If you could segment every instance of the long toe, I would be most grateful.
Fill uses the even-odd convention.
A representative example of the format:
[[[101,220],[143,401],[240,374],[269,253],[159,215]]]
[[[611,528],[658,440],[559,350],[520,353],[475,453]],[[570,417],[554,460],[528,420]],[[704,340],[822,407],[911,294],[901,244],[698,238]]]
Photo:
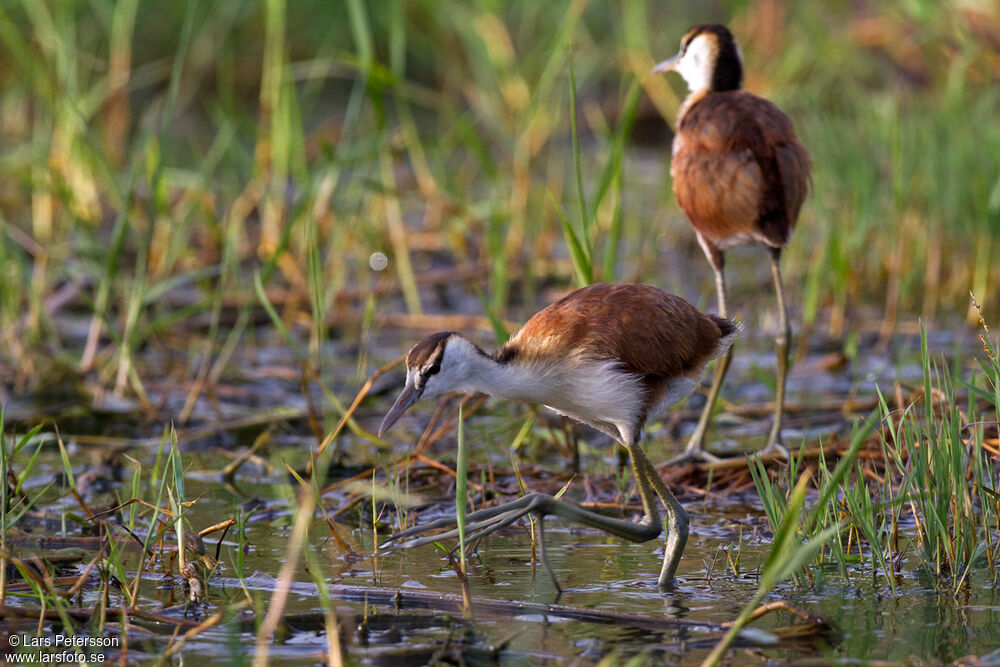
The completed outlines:
[[[683,453],[669,460],[667,465],[680,465],[694,463],[716,463],[724,460],[702,449],[690,449],[683,452]]]
[[[446,516],[445,518],[438,519],[400,531],[389,536],[382,543],[396,542],[395,546],[399,546],[404,543],[410,538],[426,532],[447,528],[456,524],[455,520]]]
[[[468,515],[465,530],[467,542],[482,538],[510,524],[536,509],[539,501],[533,494],[514,501],[474,512]],[[389,548],[414,548],[439,541],[457,538],[459,533],[456,522],[448,518],[436,520],[401,532],[390,537],[396,542]],[[450,530],[412,539],[407,539],[438,528],[450,528]]]
[[[790,459],[790,454],[788,449],[784,445],[777,441],[772,441],[763,449],[758,453],[762,457],[772,456],[776,455],[787,461]]]
[[[535,502],[534,494],[522,497],[510,502],[475,511],[466,516],[467,529],[479,522],[488,522],[498,516],[503,515],[510,511],[528,506]],[[452,517],[444,517],[389,535],[383,543],[398,542],[397,546],[403,547],[400,541],[404,542],[409,538],[428,532],[447,528],[456,527],[456,520]],[[422,544],[429,543],[441,539],[447,539],[447,536],[457,536],[457,530],[454,529],[448,532],[434,535],[429,542],[422,542]],[[406,542],[406,547],[413,546],[412,542]]]
[[[507,521],[503,516],[466,525],[466,540],[467,544],[486,536],[508,525],[528,512],[522,512]],[[411,549],[446,540],[457,539],[459,535],[458,528],[408,540],[403,542],[394,544],[391,548],[398,549]]]
[[[393,548],[397,549],[411,549],[431,544],[457,536],[457,529],[451,531],[420,537],[396,544]]]
[[[530,506],[526,508],[520,508],[512,510],[504,514],[500,515],[489,521],[480,522],[466,527],[467,531],[466,540],[470,542],[481,539],[506,527],[523,517],[532,512],[534,508]]]

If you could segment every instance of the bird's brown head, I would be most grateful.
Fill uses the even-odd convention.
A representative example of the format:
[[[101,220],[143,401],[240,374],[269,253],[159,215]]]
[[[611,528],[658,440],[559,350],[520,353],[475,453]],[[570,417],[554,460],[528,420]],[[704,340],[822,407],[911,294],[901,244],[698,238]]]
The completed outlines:
[[[403,389],[381,423],[378,433],[380,437],[402,416],[411,405],[423,398],[428,398],[454,391],[465,390],[470,373],[469,359],[486,354],[458,332],[448,331],[431,334],[414,346],[408,353],[406,359],[406,381]]]
[[[671,71],[676,71],[683,77],[692,92],[704,90],[721,91],[739,89],[742,83],[742,55],[730,31],[725,26],[718,24],[700,24],[691,28],[682,38],[680,48],[676,55],[659,63],[654,67],[653,72],[660,73]]]

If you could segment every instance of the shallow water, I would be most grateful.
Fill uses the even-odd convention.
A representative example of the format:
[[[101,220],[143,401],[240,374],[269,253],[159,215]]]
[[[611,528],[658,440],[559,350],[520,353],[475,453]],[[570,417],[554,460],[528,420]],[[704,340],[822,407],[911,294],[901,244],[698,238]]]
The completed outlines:
[[[546,530],[548,557],[563,590],[561,595],[534,557],[528,529],[514,528],[482,541],[467,563],[474,610],[470,620],[431,603],[427,609],[400,608],[384,597],[366,601],[364,591],[460,595],[461,586],[449,559],[432,546],[394,552],[371,561],[371,528],[339,526],[360,554],[346,556],[331,539],[323,521],[315,521],[310,544],[322,564],[340,623],[348,664],[422,664],[437,651],[455,650],[474,664],[593,664],[611,652],[625,658],[645,651],[651,662],[696,662],[705,656],[718,636],[702,626],[652,630],[627,619],[620,623],[584,621],[542,612],[484,609],[479,599],[510,600],[717,624],[732,619],[757,589],[756,572],[768,545],[769,530],[750,496],[727,502],[686,501],[692,520],[692,534],[678,572],[678,588],[661,593],[654,584],[662,559],[662,543],[633,544],[550,519]],[[770,599],[784,599],[832,622],[836,633],[816,640],[753,650],[764,656],[786,660],[813,656],[834,660],[886,660],[932,664],[996,650],[1000,594],[983,580],[974,580],[963,599],[940,593],[905,567],[897,600],[883,583],[857,571],[846,584],[835,571],[820,575],[814,589],[785,583]],[[322,661],[327,642],[317,622],[323,611],[313,578],[299,565],[286,608],[288,623],[270,649],[274,665]],[[262,511],[248,522],[244,586],[263,603],[275,588],[277,568],[287,552],[290,514]],[[184,648],[185,659],[230,659],[235,648],[254,645],[254,623],[247,617],[200,635]],[[204,526],[229,512],[242,499],[209,480],[193,478],[187,488],[191,496],[200,498],[189,516],[193,526]],[[221,565],[209,583],[204,611],[189,615],[196,620],[212,613],[222,602],[238,600],[242,595],[233,564],[237,543],[230,535],[221,549]],[[183,592],[177,579],[151,574],[144,585],[141,607],[179,615]],[[155,639],[130,638],[130,655],[154,657],[167,645],[167,633]],[[244,485],[244,490],[264,500],[282,479],[265,477]],[[792,615],[778,612],[754,624],[764,630],[795,622]],[[740,572],[733,573],[721,551],[734,550],[742,532]],[[206,544],[214,552],[215,539]]]
[[[337,517],[338,534],[351,550],[345,554],[319,515],[312,525],[310,543],[334,603],[347,664],[423,664],[432,660],[463,660],[472,664],[594,664],[613,653],[621,665],[640,653],[650,662],[694,663],[705,656],[719,636],[716,624],[732,620],[757,590],[756,572],[769,546],[770,528],[753,490],[733,498],[703,497],[690,489],[678,495],[691,514],[692,532],[673,591],[660,592],[655,584],[662,560],[662,540],[637,545],[552,518],[546,522],[547,555],[563,591],[560,595],[534,552],[529,528],[517,525],[479,543],[467,562],[472,618],[449,606],[461,597],[461,586],[451,561],[432,545],[372,558],[371,502],[365,499]],[[212,395],[198,400],[189,423],[177,427],[186,469],[187,519],[196,531],[226,518],[241,506],[248,512],[242,584],[235,565],[240,538],[231,530],[220,548],[220,564],[209,580],[204,604],[184,610],[184,587],[178,578],[150,572],[140,590],[140,608],[170,616],[201,620],[249,594],[263,614],[289,547],[294,486],[284,467],[303,468],[316,441],[307,424],[309,406],[324,406],[324,394],[314,387],[304,397],[291,352],[262,340],[237,352],[238,375],[225,376]],[[932,578],[905,564],[897,599],[866,564],[857,564],[846,583],[837,571],[816,571],[815,587],[786,582],[771,596],[829,620],[835,631],[822,637],[768,647],[744,645],[730,652],[731,660],[818,659],[847,662],[885,660],[932,665],[997,650],[1000,594],[977,572],[959,598],[935,591]],[[45,414],[58,425],[78,479],[91,485],[82,493],[90,507],[110,507],[129,495],[135,463],[112,454],[119,450],[141,464],[146,484],[163,440],[163,429],[184,405],[189,387],[165,379],[148,387],[164,418],[158,423],[143,422],[136,402],[105,396],[95,405],[91,397],[67,392],[56,398],[10,398],[5,407],[8,433]],[[897,336],[884,354],[874,352],[874,334],[859,334],[859,354],[845,358],[838,347],[815,334],[789,378],[788,443],[831,441],[871,408],[841,409],[846,398],[870,402],[876,386],[919,383],[918,336]],[[741,341],[724,395],[730,407],[717,420],[712,441],[718,451],[759,448],[768,429],[768,411],[751,409],[771,399],[774,361],[764,325]],[[327,645],[322,622],[323,607],[314,579],[301,561],[295,572],[282,626],[269,651],[274,664],[323,663]],[[41,534],[75,537],[92,533],[65,518],[81,510],[66,491],[53,432],[47,427],[43,451],[25,488],[30,495],[53,483],[38,507],[49,517],[24,521],[32,531],[18,542],[24,554],[53,550],[31,542]],[[524,406],[494,400],[466,421],[474,483],[480,471],[510,469],[508,446],[530,413]],[[347,432],[336,442],[332,474],[345,478],[390,460],[415,442],[435,406],[429,404],[407,415],[392,433],[393,451],[378,451],[367,441]],[[260,619],[246,611],[187,642],[183,660],[232,661],[252,648]],[[607,439],[579,428],[583,473],[571,485],[568,497],[587,501],[589,483],[614,496],[616,455]],[[560,421],[537,415],[531,444],[517,456],[530,489],[569,465],[551,441]],[[646,448],[653,462],[664,461],[682,445],[703,400],[697,395],[677,412],[649,426]],[[129,657],[152,660],[167,646],[173,627],[148,621],[130,630]],[[385,375],[355,416],[366,429],[374,429],[402,380],[398,372]],[[454,486],[419,474],[410,483],[427,483],[421,521],[452,512]],[[348,394],[358,348],[329,343],[331,386],[341,396]],[[218,473],[231,459],[271,426],[270,444],[227,485]],[[367,353],[378,359],[390,359],[418,334],[389,330],[368,344]],[[332,513],[372,487],[369,480],[324,495],[324,508]],[[931,331],[931,345],[939,352],[976,351],[976,341]],[[453,465],[455,441],[452,432],[426,452],[429,458]],[[752,624],[764,631],[796,623],[792,614],[777,611]],[[381,541],[396,527],[396,515],[378,502]],[[97,588],[86,588],[76,605],[95,605]],[[605,611],[604,619],[582,618],[572,609]],[[511,600],[541,605],[522,611],[500,603]],[[673,617],[688,623],[682,627],[649,627]],[[3,631],[33,632],[34,624],[26,621]],[[145,364],[169,366],[170,359],[152,354]],[[208,553],[215,553],[218,534],[205,538]],[[82,563],[64,569],[64,576],[80,575]],[[336,424],[336,415],[326,415],[325,430]],[[513,494],[517,483],[508,478],[505,488]],[[415,597],[394,600],[395,590]],[[726,554],[740,561],[735,573]],[[122,601],[111,591],[111,607]]]

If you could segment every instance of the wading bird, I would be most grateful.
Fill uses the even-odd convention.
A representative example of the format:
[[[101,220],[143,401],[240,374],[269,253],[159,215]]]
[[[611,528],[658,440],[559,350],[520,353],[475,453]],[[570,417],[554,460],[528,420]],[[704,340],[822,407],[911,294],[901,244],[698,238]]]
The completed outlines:
[[[663,589],[671,583],[688,536],[688,516],[639,446],[643,425],[651,417],[687,396],[699,384],[707,361],[726,354],[741,327],[730,319],[703,314],[686,301],[652,286],[595,284],[573,292],[533,316],[507,343],[490,356],[458,332],[433,333],[411,349],[406,358],[407,375],[404,388],[378,428],[381,437],[415,401],[451,392],[478,392],[543,405],[605,433],[627,448],[645,513],[637,523],[591,512],[571,503],[538,493],[467,515],[467,541],[484,537],[528,514],[553,515],[578,522],[634,542],[644,542],[659,536],[663,529],[656,506],[656,495],[663,501],[667,517],[667,543],[658,585]],[[407,539],[429,530],[452,527],[455,521],[445,518],[395,534],[389,540]],[[412,540],[400,546],[411,547],[458,535],[455,529],[446,533]]]
[[[690,92],[680,108],[673,143],[671,169],[675,197],[696,231],[697,238],[715,272],[719,315],[727,317],[723,251],[734,246],[750,242],[768,246],[779,314],[779,331],[776,340],[778,374],[773,421],[764,453],[787,452],[781,444],[781,429],[791,333],[779,267],[780,256],[789,239],[810,185],[810,162],[808,153],[796,136],[790,119],[770,102],[740,89],[743,74],[741,53],[729,30],[720,24],[695,25],[682,38],[679,53],[655,66],[653,72],[677,71],[686,82]],[[715,459],[704,451],[704,439],[711,415],[732,355],[728,353],[718,362],[708,397],[697,426],[681,458]]]

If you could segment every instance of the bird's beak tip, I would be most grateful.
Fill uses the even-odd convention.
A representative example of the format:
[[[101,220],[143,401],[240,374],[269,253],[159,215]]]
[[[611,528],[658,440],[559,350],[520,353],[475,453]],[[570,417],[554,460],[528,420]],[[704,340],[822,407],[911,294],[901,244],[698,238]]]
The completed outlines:
[[[399,419],[403,414],[419,397],[418,393],[413,385],[407,384],[397,398],[393,405],[383,419],[378,430],[378,437],[381,438]]]
[[[676,65],[678,58],[676,55],[658,63],[652,68],[651,73],[665,73],[673,70]]]
[[[402,410],[398,414],[394,414],[395,410],[392,410],[386,414],[379,426],[377,433],[379,438],[383,437],[385,433],[389,430],[402,414]]]

